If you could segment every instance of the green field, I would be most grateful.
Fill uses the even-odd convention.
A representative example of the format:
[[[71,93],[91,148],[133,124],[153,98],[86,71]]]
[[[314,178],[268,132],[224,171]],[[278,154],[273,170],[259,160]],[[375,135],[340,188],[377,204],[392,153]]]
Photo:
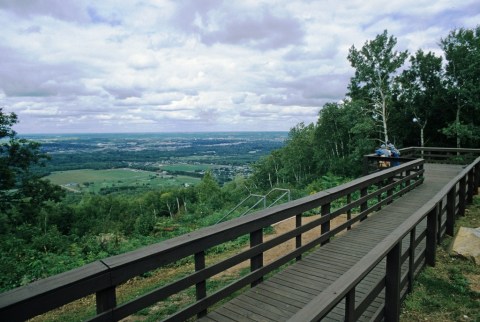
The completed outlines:
[[[68,190],[75,192],[99,192],[102,188],[123,187],[137,187],[146,186],[154,188],[157,187],[170,187],[188,184],[193,185],[200,181],[201,179],[187,176],[173,175],[164,175],[154,172],[132,169],[120,169],[100,170],[83,169],[79,170],[61,171],[51,173],[46,179],[50,180],[53,183],[61,186]]]
[[[161,169],[167,171],[177,171],[192,172],[196,172],[205,171],[216,167],[220,167],[218,165],[200,164],[176,164],[172,165],[162,165]]]

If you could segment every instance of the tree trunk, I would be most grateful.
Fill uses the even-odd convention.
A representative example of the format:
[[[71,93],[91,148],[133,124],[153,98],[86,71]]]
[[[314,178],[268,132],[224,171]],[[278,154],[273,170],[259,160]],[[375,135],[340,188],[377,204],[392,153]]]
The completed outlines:
[[[386,104],[386,103],[384,99],[383,98],[382,106],[382,118],[384,134],[385,143],[389,141],[388,137],[387,124]],[[382,96],[383,97],[383,93]]]
[[[460,117],[460,107],[457,107],[456,116],[456,147],[459,148],[461,147],[461,142],[459,133]]]

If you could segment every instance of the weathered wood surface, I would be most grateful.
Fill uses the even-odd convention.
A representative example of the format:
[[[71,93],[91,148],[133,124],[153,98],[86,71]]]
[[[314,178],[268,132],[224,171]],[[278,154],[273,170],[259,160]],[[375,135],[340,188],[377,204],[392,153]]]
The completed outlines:
[[[203,321],[286,321],[301,309],[349,269],[418,209],[426,203],[434,196],[453,178],[462,170],[462,166],[438,164],[425,164],[425,182],[414,190],[372,215],[367,219],[356,225],[346,233],[336,238],[308,255],[304,256],[302,260],[284,269],[257,286],[246,291],[201,319]],[[361,305],[369,305],[359,320],[370,320],[384,306],[385,261],[381,261],[355,289],[355,301],[357,309]],[[418,226],[415,234],[418,244],[415,250],[415,258],[422,258],[412,262],[417,272],[424,264],[423,256],[419,256],[425,249],[425,221]],[[343,299],[328,315],[324,321],[344,321],[345,304]],[[401,276],[402,296],[406,295],[409,259],[402,266]],[[411,237],[407,235],[404,239],[402,245],[402,259],[407,257]],[[372,289],[376,289],[379,296],[363,302]]]

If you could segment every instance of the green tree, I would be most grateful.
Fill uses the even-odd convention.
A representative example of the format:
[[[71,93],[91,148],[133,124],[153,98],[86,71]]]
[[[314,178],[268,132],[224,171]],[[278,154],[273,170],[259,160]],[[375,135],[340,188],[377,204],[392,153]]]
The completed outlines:
[[[315,128],[313,123],[306,125],[303,122],[298,124],[290,130],[289,135],[284,148],[282,148],[282,160],[283,166],[280,171],[284,176],[288,182],[298,186],[305,184],[315,173],[316,168],[313,161],[314,155],[314,150],[312,146]]]
[[[253,173],[251,177],[251,181],[255,188],[264,189],[271,189],[276,186],[280,185],[281,183],[285,183],[285,178],[282,177],[280,171],[284,166],[283,162],[282,149],[272,151],[269,155],[263,157],[252,165]]]
[[[363,155],[372,151],[375,145],[373,139],[375,135],[373,120],[362,113],[360,103],[348,101],[341,103],[329,103],[325,104],[319,113],[316,130],[315,129],[314,145],[316,154],[315,158],[320,175],[330,172],[343,176],[347,175],[350,176],[359,174],[361,170],[361,160]]]
[[[200,183],[198,183],[195,187],[198,202],[202,205],[201,206],[209,208],[209,210],[214,210],[219,209],[222,205],[222,196],[221,189],[212,172],[209,170],[205,172],[205,173]]]
[[[448,93],[453,97],[455,106],[455,120],[451,122],[441,131],[448,137],[454,137],[456,140],[456,146],[459,147],[464,143],[471,142],[472,145],[476,144],[480,138],[480,131],[479,127],[480,115],[480,25],[473,29],[466,29],[462,28],[454,30],[445,38],[441,40],[441,46],[444,52],[447,63],[446,67],[447,85]]]
[[[13,113],[7,114],[0,107],[0,221],[4,221],[1,226],[5,229],[7,227],[26,223],[37,224],[46,222],[40,219],[41,208],[47,205],[48,201],[58,202],[64,195],[60,187],[55,186],[44,180],[42,180],[31,170],[34,165],[43,165],[43,161],[49,157],[40,151],[40,143],[18,138],[16,133],[11,127],[18,122],[17,115]]]
[[[425,137],[424,133],[431,120],[438,111],[438,107],[443,99],[444,88],[442,82],[443,78],[442,57],[437,57],[431,52],[425,54],[422,50],[418,50],[415,55],[410,57],[410,68],[403,71],[399,79],[398,88],[399,86],[399,99],[405,106],[406,110],[404,122],[408,124],[414,123],[420,129],[420,145],[425,146]],[[433,123],[430,128],[437,130]]]
[[[408,55],[408,51],[399,52],[393,49],[397,43],[396,37],[388,36],[387,29],[381,34],[377,35],[375,39],[365,43],[363,47],[359,50],[352,46],[349,51],[348,59],[355,70],[355,75],[351,79],[349,86],[349,96],[354,100],[359,100],[365,102],[364,112],[372,118],[381,132],[385,142],[389,140],[388,133],[388,121],[392,99],[397,70],[403,65]]]

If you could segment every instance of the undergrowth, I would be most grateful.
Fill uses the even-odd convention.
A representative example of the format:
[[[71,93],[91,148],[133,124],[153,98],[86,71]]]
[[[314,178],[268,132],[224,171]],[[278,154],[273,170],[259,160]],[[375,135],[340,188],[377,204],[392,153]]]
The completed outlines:
[[[428,267],[420,273],[414,284],[413,292],[407,296],[402,309],[401,321],[480,321],[480,267],[471,261],[466,259],[449,255],[449,251],[453,238],[445,237],[437,251],[437,261],[435,267]],[[480,227],[480,196],[476,196],[473,203],[467,210],[465,216],[457,219],[456,230],[460,227],[467,227],[476,228]]]

